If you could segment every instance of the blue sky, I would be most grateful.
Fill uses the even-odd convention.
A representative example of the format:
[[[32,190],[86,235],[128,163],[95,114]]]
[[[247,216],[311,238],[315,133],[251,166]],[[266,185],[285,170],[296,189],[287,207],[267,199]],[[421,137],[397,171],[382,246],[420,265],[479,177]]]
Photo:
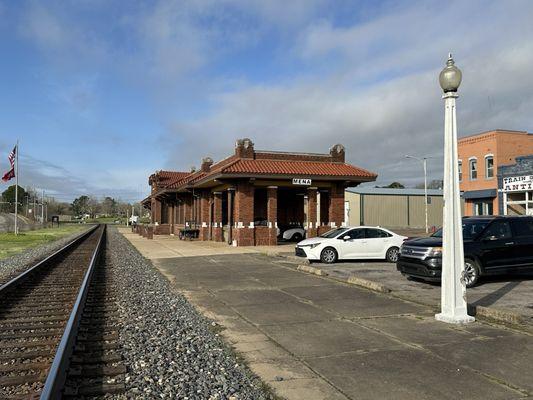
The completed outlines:
[[[532,130],[533,8],[531,1],[362,1],[282,0],[104,1],[0,1],[0,111],[0,168],[7,169],[7,154],[17,137],[21,140],[21,184],[44,189],[59,200],[69,200],[81,194],[110,195],[134,202],[148,192],[147,176],[156,169],[186,170],[208,155],[217,160],[231,153],[236,138],[249,137],[262,149],[327,152],[331,145],[341,142],[347,147],[348,161],[379,173],[379,184],[397,180],[413,186],[422,180],[420,166],[402,157],[406,153],[436,157],[430,162],[430,178],[439,179],[442,173],[442,102],[436,78],[450,50],[465,75],[459,98],[459,132],[464,135],[497,128]]]

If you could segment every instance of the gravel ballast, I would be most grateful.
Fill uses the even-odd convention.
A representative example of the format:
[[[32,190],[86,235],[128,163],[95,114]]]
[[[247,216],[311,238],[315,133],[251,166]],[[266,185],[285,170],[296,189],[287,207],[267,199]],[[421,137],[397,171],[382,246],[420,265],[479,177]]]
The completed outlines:
[[[81,230],[54,241],[32,248],[30,248],[22,252],[1,260],[0,261],[0,284],[8,281],[8,280],[24,270],[30,267],[39,261],[45,258],[49,255],[58,250],[79,235],[81,235],[86,230]],[[88,230],[93,226],[87,226]]]
[[[260,380],[251,373],[246,366],[241,364],[231,350],[213,330],[214,323],[201,315],[182,295],[172,292],[169,282],[113,227],[109,227],[107,235],[107,263],[111,262],[120,286],[118,302],[122,315],[122,325],[119,329],[123,355],[128,366],[126,380],[127,396],[133,398],[164,398],[209,400],[222,399],[248,399],[252,400],[273,399],[273,395],[265,389]]]

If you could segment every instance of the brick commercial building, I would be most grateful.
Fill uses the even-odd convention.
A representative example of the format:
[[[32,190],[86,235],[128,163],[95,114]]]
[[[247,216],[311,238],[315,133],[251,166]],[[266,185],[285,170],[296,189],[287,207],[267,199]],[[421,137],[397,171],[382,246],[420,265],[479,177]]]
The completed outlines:
[[[144,206],[151,209],[152,220],[156,234],[177,234],[186,227],[198,227],[200,240],[224,241],[237,246],[262,245],[276,245],[278,228],[300,225],[307,229],[307,236],[311,237],[345,223],[344,204],[345,187],[356,186],[362,182],[374,181],[378,175],[345,162],[345,148],[341,145],[334,145],[328,154],[293,153],[255,150],[251,139],[237,140],[234,154],[216,163],[210,158],[204,158],[198,171],[184,172],[158,171],[150,176],[151,195],[142,202]]]
[[[505,165],[514,164],[517,157],[533,155],[533,134],[523,131],[495,130],[461,138],[458,142],[459,174],[460,186],[465,202],[465,215],[495,215],[507,213],[507,207],[504,207],[503,180],[499,179],[500,169]],[[514,194],[510,197],[516,197],[520,195]],[[524,172],[521,176],[526,175]]]

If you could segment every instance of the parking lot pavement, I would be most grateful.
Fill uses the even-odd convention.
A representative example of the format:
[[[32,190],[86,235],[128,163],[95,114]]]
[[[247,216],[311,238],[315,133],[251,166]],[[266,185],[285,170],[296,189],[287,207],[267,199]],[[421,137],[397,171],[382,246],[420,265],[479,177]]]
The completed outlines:
[[[359,262],[341,262],[334,264],[315,263],[313,266],[327,272],[333,278],[345,279],[353,275],[370,281],[377,282],[390,288],[395,294],[404,298],[412,299],[429,305],[438,306],[440,301],[441,291],[440,285],[419,281],[408,280],[397,271],[395,264],[381,261],[364,261]],[[467,297],[469,304],[506,310],[522,315],[533,324],[533,274],[518,276],[504,276],[483,278],[476,287],[467,289]]]
[[[278,260],[257,254],[205,256],[152,259],[154,265],[171,281],[174,288],[185,294],[198,309],[221,326],[220,332],[257,374],[281,396],[288,399],[508,399],[519,399],[533,395],[533,335],[479,322],[464,326],[449,325],[435,321],[432,308],[326,278],[304,274],[282,264]],[[375,268],[386,269],[388,267],[371,264]]]

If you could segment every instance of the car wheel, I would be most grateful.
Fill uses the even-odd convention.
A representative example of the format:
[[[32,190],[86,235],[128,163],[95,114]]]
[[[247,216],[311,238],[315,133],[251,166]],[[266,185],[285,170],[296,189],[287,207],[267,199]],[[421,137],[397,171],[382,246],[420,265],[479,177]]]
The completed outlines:
[[[334,263],[338,260],[338,255],[335,249],[331,247],[326,247],[326,248],[322,250],[320,258],[321,262],[329,264]]]
[[[399,257],[399,248],[397,247],[392,247],[388,249],[386,253],[386,259],[388,262],[395,263],[398,261]]]
[[[463,279],[467,288],[470,288],[476,285],[479,279],[480,275],[480,270],[479,266],[477,262],[471,259],[465,258],[464,263]]]
[[[302,240],[303,238],[301,233],[298,232],[293,234],[291,240],[296,241],[298,242]]]

